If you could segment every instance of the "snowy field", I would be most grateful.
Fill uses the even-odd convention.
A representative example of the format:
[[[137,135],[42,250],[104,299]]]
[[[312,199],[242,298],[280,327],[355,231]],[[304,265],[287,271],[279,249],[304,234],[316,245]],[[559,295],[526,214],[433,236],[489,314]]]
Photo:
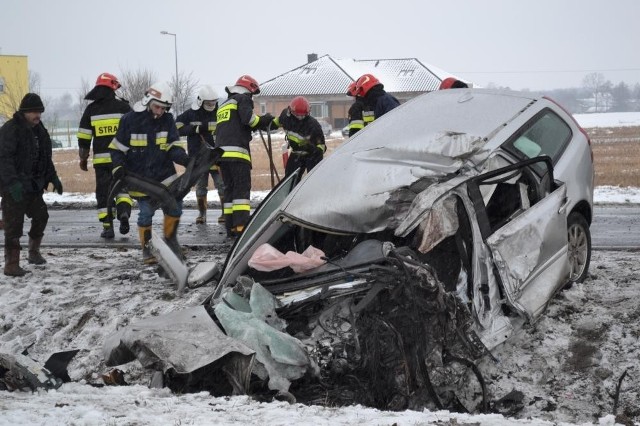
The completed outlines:
[[[74,349],[80,350],[69,366],[70,381],[55,391],[21,392],[0,391],[0,425],[290,425],[457,425],[614,425],[616,413],[620,422],[631,424],[629,418],[640,419],[640,263],[636,252],[597,251],[593,253],[590,275],[585,282],[557,295],[543,318],[494,351],[494,359],[484,359],[480,366],[493,402],[515,390],[523,394],[521,406],[506,416],[498,414],[473,415],[445,412],[416,411],[388,412],[358,406],[342,407],[322,407],[280,402],[258,402],[245,396],[216,398],[205,393],[176,395],[165,389],[148,389],[150,374],[136,361],[120,367],[129,386],[103,386],[102,375],[111,371],[103,363],[102,346],[104,338],[120,327],[142,319],[197,305],[213,290],[211,285],[188,291],[183,297],[177,297],[172,283],[160,276],[154,267],[142,267],[138,250],[47,248],[43,253],[49,262],[43,266],[25,266],[32,272],[21,278],[10,278],[0,275],[0,352],[14,354],[25,352],[41,366],[52,353]],[[640,204],[640,189],[634,188],[598,187],[595,191],[595,202],[601,204]],[[189,266],[205,260],[224,260],[228,246],[187,252]],[[93,194],[48,194],[47,203],[93,203]],[[614,117],[597,118],[600,114],[590,114],[588,118],[576,117],[585,126],[610,126]],[[614,414],[616,388],[625,371]],[[266,193],[252,193],[252,200],[258,202]],[[622,116],[615,125],[625,125],[631,118]]]

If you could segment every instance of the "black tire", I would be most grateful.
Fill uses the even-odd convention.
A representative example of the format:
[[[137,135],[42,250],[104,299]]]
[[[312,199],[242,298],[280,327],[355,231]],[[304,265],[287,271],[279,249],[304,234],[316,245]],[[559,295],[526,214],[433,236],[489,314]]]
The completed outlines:
[[[569,288],[574,283],[580,283],[584,281],[588,274],[591,256],[591,237],[589,225],[582,214],[574,212],[569,215],[567,221],[568,243],[568,258],[570,269],[570,273],[569,280],[565,288]]]

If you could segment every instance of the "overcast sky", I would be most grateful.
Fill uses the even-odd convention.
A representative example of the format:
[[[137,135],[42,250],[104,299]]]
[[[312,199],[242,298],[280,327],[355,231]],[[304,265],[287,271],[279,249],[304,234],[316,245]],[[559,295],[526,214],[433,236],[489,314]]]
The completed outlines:
[[[202,84],[210,84],[219,89],[246,73],[263,82],[305,63],[308,53],[327,54],[337,58],[373,59],[413,57],[483,86],[492,83],[517,89],[547,89],[581,86],[585,75],[598,71],[614,84],[623,81],[631,84],[640,83],[640,0],[449,0],[445,1],[405,0],[236,1],[190,0],[117,0],[101,1],[79,0],[20,0],[3,2],[0,23],[0,53],[7,55],[28,55],[30,69],[40,74],[42,94],[56,97],[68,92],[75,95],[83,78],[93,84],[98,74],[105,71],[118,75],[121,70],[147,69],[155,71],[161,80],[169,80],[175,72],[174,37],[159,34],[163,30],[176,34],[179,73],[191,73]]]

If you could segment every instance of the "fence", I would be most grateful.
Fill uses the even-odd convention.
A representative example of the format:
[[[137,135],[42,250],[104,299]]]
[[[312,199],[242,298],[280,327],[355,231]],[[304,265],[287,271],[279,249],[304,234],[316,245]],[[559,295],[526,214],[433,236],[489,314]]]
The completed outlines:
[[[53,123],[51,124],[46,122],[44,123],[52,139],[58,141],[62,148],[73,148],[77,147],[77,141],[78,121],[63,121],[61,122]]]

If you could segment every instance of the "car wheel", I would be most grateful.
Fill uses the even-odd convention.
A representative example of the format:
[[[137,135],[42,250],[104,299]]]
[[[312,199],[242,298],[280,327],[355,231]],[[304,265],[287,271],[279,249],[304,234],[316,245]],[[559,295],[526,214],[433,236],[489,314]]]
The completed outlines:
[[[580,283],[584,281],[588,273],[591,255],[591,238],[589,226],[584,216],[576,212],[574,212],[569,215],[567,222],[568,228],[568,257],[570,268],[569,282],[565,288],[569,288],[574,283]]]

